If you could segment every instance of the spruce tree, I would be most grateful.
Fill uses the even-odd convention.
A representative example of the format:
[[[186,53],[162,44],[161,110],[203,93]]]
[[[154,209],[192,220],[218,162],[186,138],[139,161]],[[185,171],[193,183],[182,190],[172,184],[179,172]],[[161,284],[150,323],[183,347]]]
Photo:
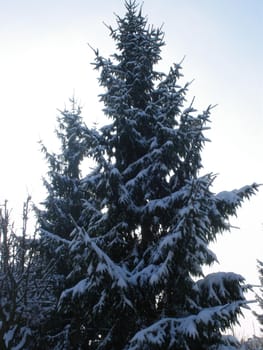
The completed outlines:
[[[76,224],[85,227],[85,222],[82,218],[85,211],[83,207],[84,190],[81,186],[81,166],[88,149],[88,140],[89,142],[88,129],[82,120],[81,109],[77,104],[75,98],[70,99],[71,107],[69,110],[65,108],[57,118],[57,127],[55,131],[59,146],[59,152],[50,153],[45,145],[41,142],[42,150],[49,166],[48,175],[43,181],[46,189],[47,195],[46,199],[41,203],[42,207],[36,209],[40,233],[40,252],[42,259],[47,264],[53,266],[52,271],[53,288],[49,299],[55,300],[54,307],[55,310],[61,292],[69,285],[66,278],[72,269],[72,262],[68,257],[69,252],[67,242],[71,240],[70,236]],[[54,348],[55,344],[61,344],[62,350],[67,332],[67,321],[62,318],[59,312],[53,312],[49,318],[41,325],[40,333],[38,336],[38,349],[47,349]]]
[[[243,277],[230,271],[204,275],[203,268],[217,261],[216,255],[209,249],[209,244],[216,240],[217,235],[230,229],[230,217],[235,215],[242,202],[256,192],[257,185],[246,186],[237,190],[212,193],[212,186],[215,176],[210,173],[201,177],[201,152],[207,139],[204,133],[208,128],[211,106],[201,113],[197,113],[192,104],[185,106],[188,84],[180,86],[181,64],[174,64],[167,73],[161,73],[154,69],[161,58],[161,49],[164,43],[162,30],[150,26],[135,1],[130,0],[125,2],[126,12],[123,18],[117,16],[117,29],[109,28],[111,37],[116,44],[116,53],[106,60],[96,51],[95,67],[100,73],[99,81],[103,91],[100,97],[104,105],[104,112],[111,121],[92,136],[92,148],[89,154],[96,162],[96,167],[82,181],[82,190],[88,192],[82,213],[86,220],[85,226],[76,222],[73,234],[67,238],[73,268],[67,279],[75,282],[61,294],[59,308],[68,322],[68,337],[63,349],[137,350],[150,349],[174,349],[179,350],[236,348],[237,342],[234,338],[225,336],[223,332],[237,322],[242,307],[246,305],[244,294],[246,287]]]
[[[74,221],[79,223],[82,207],[81,202],[83,195],[80,185],[81,171],[80,166],[84,158],[86,147],[84,134],[85,130],[85,126],[82,120],[81,113],[81,109],[76,103],[75,98],[70,99],[72,106],[70,111],[66,110],[60,111],[60,115],[57,118],[58,126],[55,131],[60,145],[60,153],[49,153],[45,146],[41,141],[42,150],[49,165],[48,178],[43,180],[47,193],[47,197],[42,204],[45,207],[41,210],[38,210],[38,216],[41,229],[67,239],[74,228]]]

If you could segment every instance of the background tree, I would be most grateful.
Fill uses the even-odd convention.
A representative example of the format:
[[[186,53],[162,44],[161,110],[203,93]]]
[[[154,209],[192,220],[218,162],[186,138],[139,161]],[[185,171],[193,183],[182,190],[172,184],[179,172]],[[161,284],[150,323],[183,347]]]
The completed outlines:
[[[164,44],[162,31],[149,26],[146,19],[134,1],[126,1],[126,15],[122,18],[117,16],[117,29],[109,28],[111,36],[116,44],[117,52],[108,59],[103,58],[96,50],[95,68],[100,71],[100,83],[104,90],[101,99],[105,105],[104,112],[111,119],[111,123],[92,135],[92,147],[88,153],[98,165],[82,181],[82,189],[88,192],[82,213],[86,220],[85,225],[76,221],[73,233],[65,243],[69,248],[72,270],[68,277],[70,284],[61,295],[59,307],[68,323],[68,337],[63,345],[63,349],[139,350],[144,349],[227,349],[236,348],[238,342],[232,337],[225,336],[221,333],[236,323],[246,301],[244,295],[246,288],[243,277],[234,273],[215,273],[204,276],[203,267],[217,262],[216,256],[208,247],[218,234],[230,229],[229,218],[234,215],[244,199],[255,193],[258,185],[246,186],[238,190],[213,194],[211,188],[215,177],[212,173],[200,177],[201,161],[201,152],[207,139],[204,135],[210,115],[211,107],[199,115],[191,104],[185,109],[187,85],[181,87],[178,82],[181,75],[181,68],[179,64],[172,66],[167,74],[156,71],[154,67],[160,60],[161,48]]]
[[[54,300],[50,291],[52,284],[50,278],[50,265],[43,265],[40,259],[38,241],[35,230],[32,234],[28,233],[28,227],[30,208],[30,198],[29,196],[23,206],[22,225],[22,229],[16,232],[14,225],[11,221],[11,210],[8,210],[7,201],[0,207],[0,346],[1,350],[35,348],[35,341],[38,337],[42,322],[49,317],[50,313],[55,307]]]

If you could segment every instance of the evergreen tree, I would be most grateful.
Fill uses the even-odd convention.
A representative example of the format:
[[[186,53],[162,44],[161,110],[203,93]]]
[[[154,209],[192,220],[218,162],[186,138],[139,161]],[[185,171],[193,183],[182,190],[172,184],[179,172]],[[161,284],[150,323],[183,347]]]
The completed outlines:
[[[60,111],[60,115],[57,118],[58,125],[55,131],[60,145],[60,151],[57,153],[50,153],[41,141],[42,150],[49,165],[48,178],[43,180],[47,193],[46,200],[42,203],[43,209],[36,208],[41,234],[43,251],[48,261],[53,258],[56,268],[57,278],[65,283],[65,279],[71,268],[70,262],[67,258],[68,253],[67,248],[67,244],[61,244],[61,242],[67,242],[76,224],[83,226],[84,222],[82,216],[84,192],[80,185],[81,179],[81,165],[87,152],[87,128],[82,119],[81,112],[81,108],[77,105],[76,101],[73,97],[70,101],[72,105],[70,110]]]
[[[232,337],[223,336],[223,332],[237,322],[242,308],[246,303],[244,292],[246,288],[243,277],[234,273],[216,273],[204,275],[203,268],[217,261],[216,256],[207,246],[216,239],[218,234],[230,229],[229,218],[234,215],[244,200],[256,192],[257,185],[246,186],[238,190],[214,194],[211,189],[215,177],[212,173],[200,177],[201,161],[201,152],[207,139],[204,135],[210,116],[211,107],[198,114],[192,105],[184,108],[188,86],[180,86],[181,67],[178,63],[171,67],[167,74],[156,71],[154,67],[160,60],[161,48],[164,44],[162,30],[150,27],[135,1],[131,0],[125,2],[127,12],[123,18],[117,17],[117,29],[109,28],[111,37],[115,41],[117,52],[108,59],[103,58],[96,50],[95,68],[100,71],[100,84],[104,90],[101,99],[105,106],[104,111],[111,121],[92,136],[92,147],[88,153],[96,162],[97,166],[82,180],[82,190],[88,192],[81,215],[87,219],[85,225],[78,221],[71,237],[67,237],[73,269],[67,279],[73,282],[61,295],[59,307],[68,323],[68,337],[63,343],[57,344],[57,349],[89,349],[112,350],[175,349],[179,350],[236,348],[238,342]],[[58,231],[63,231],[59,222]]]
[[[44,179],[44,185],[47,191],[47,196],[45,200],[42,204],[42,208],[36,208],[40,231],[41,253],[42,259],[47,265],[52,264],[53,295],[49,297],[56,300],[55,306],[63,289],[67,287],[68,283],[66,278],[72,269],[72,263],[68,256],[68,244],[70,237],[75,225],[79,225],[85,228],[85,222],[82,218],[85,211],[83,207],[84,192],[80,185],[81,181],[81,165],[84,159],[88,149],[89,132],[82,119],[81,112],[81,108],[77,105],[76,101],[73,97],[70,101],[72,105],[70,110],[61,111],[57,119],[58,125],[55,131],[59,142],[60,150],[58,153],[50,153],[42,142],[42,150],[49,165],[48,178]],[[54,312],[46,321],[42,326],[39,334],[37,348],[40,349],[47,349],[54,348],[55,344],[61,341],[61,349],[63,349],[67,330],[67,323],[61,316],[59,312]]]
[[[80,182],[81,174],[80,165],[84,158],[86,148],[84,135],[85,127],[81,115],[81,108],[77,106],[74,98],[71,99],[72,107],[70,111],[67,110],[61,111],[57,119],[58,125],[56,132],[57,137],[60,143],[60,149],[61,153],[49,153],[46,147],[41,143],[43,152],[47,160],[49,166],[48,179],[44,179],[44,184],[48,194],[46,200],[42,203],[44,210],[38,210],[38,216],[41,229],[59,236],[62,238],[68,239],[74,227],[74,221],[78,223],[81,215],[83,192],[80,188]]]

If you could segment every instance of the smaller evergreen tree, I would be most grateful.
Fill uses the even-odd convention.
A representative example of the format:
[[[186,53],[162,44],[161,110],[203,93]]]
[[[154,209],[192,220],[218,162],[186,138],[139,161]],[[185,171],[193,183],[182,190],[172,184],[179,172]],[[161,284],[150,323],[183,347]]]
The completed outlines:
[[[55,131],[60,144],[60,153],[49,153],[45,146],[41,141],[42,149],[49,166],[48,179],[44,179],[44,185],[47,191],[47,199],[42,203],[44,210],[38,210],[38,217],[40,226],[42,230],[52,233],[62,238],[68,239],[74,227],[74,222],[80,224],[80,220],[82,205],[83,192],[80,186],[81,171],[80,166],[86,152],[85,135],[84,131],[86,129],[81,116],[81,109],[76,103],[76,101],[73,97],[71,100],[72,106],[70,111],[67,110],[61,111],[57,119],[58,126]]]
[[[41,250],[42,258],[48,265],[52,260],[53,268],[53,280],[55,284],[53,297],[58,301],[62,290],[66,288],[69,282],[72,283],[69,274],[74,268],[69,257],[69,244],[72,232],[76,226],[86,227],[87,217],[84,202],[88,196],[88,190],[83,189],[81,185],[82,176],[81,173],[81,165],[83,161],[88,155],[91,148],[89,144],[93,138],[92,133],[84,123],[81,114],[81,109],[77,104],[75,98],[71,98],[71,110],[61,111],[57,119],[58,125],[55,131],[60,147],[59,153],[50,153],[41,141],[42,149],[49,167],[48,177],[43,180],[47,193],[47,197],[42,203],[43,208],[36,208],[41,238]],[[57,310],[54,313],[42,328],[42,333],[39,338],[45,339],[46,348],[41,341],[38,345],[38,349],[55,348],[64,349],[69,327],[71,323],[71,314],[61,315]]]
[[[57,280],[60,280],[61,287],[58,287],[57,297],[66,280],[65,278],[71,269],[70,262],[67,258],[68,254],[67,249],[67,244],[61,245],[61,242],[70,240],[70,235],[76,225],[84,226],[81,215],[83,208],[83,202],[84,192],[80,185],[81,177],[81,164],[84,158],[87,147],[86,142],[86,127],[82,120],[81,109],[77,104],[75,98],[70,99],[71,105],[71,110],[60,111],[60,115],[57,118],[58,125],[55,131],[60,145],[60,151],[57,153],[50,153],[41,141],[42,150],[49,165],[48,178],[43,180],[47,192],[47,196],[44,202],[42,202],[43,209],[36,208],[41,234],[42,250],[48,262],[52,258],[56,267]]]

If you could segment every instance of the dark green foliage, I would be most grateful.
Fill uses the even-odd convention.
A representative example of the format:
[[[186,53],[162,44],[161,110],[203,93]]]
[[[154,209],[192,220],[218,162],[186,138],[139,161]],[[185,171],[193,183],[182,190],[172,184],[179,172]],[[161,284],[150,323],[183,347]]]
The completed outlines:
[[[95,168],[77,183],[79,197],[72,202],[72,191],[68,197],[66,189],[71,187],[71,176],[62,162],[49,156],[51,167],[51,185],[48,189],[52,199],[56,198],[54,209],[67,207],[66,217],[71,225],[69,231],[63,228],[58,211],[51,210],[46,222],[55,224],[45,227],[52,233],[51,240],[60,242],[59,249],[65,248],[68,254],[60,261],[70,261],[70,269],[58,306],[59,314],[64,320],[63,326],[53,337],[54,349],[139,350],[150,349],[207,350],[236,348],[238,341],[221,333],[236,323],[242,307],[246,302],[244,295],[246,288],[243,277],[234,273],[221,273],[204,276],[203,266],[208,266],[217,261],[215,254],[207,246],[216,239],[218,234],[230,229],[229,218],[234,215],[244,200],[256,192],[258,185],[246,186],[240,189],[215,195],[211,190],[215,176],[211,174],[200,176],[199,172],[202,167],[201,152],[207,139],[204,134],[210,117],[211,107],[198,114],[192,105],[185,107],[188,85],[180,87],[181,68],[180,64],[173,65],[167,74],[156,71],[155,66],[160,60],[161,48],[164,44],[162,31],[149,26],[146,19],[134,1],[126,1],[126,12],[123,18],[117,17],[117,29],[109,28],[111,37],[116,42],[116,53],[106,60],[96,49],[94,66],[100,73],[99,81],[103,91],[100,97],[111,123],[96,131],[85,131],[83,144],[80,137],[77,144],[86,146],[79,152],[95,161]],[[70,184],[57,186],[66,173]],[[72,215],[74,205],[79,204],[78,216]],[[62,190],[62,196],[53,190]]]
[[[63,238],[68,239],[74,227],[74,222],[79,223],[81,214],[82,206],[83,192],[80,187],[81,172],[80,167],[86,151],[86,147],[84,133],[86,129],[82,121],[80,107],[77,107],[74,99],[71,99],[72,107],[71,111],[65,110],[60,112],[60,116],[57,118],[58,122],[58,127],[56,131],[57,136],[60,143],[60,149],[61,153],[57,154],[53,153],[49,153],[45,146],[42,143],[42,150],[46,158],[49,165],[48,179],[45,179],[44,182],[48,195],[46,199],[43,203],[44,209],[39,212],[39,222],[42,229],[53,233]]]
[[[85,226],[85,220],[82,220],[83,208],[83,203],[85,192],[80,186],[81,180],[81,165],[88,150],[88,130],[82,120],[81,113],[81,108],[77,106],[74,97],[71,101],[72,105],[71,110],[60,111],[60,115],[57,119],[58,125],[56,132],[60,147],[60,153],[49,153],[46,147],[42,143],[42,150],[47,160],[49,167],[48,178],[43,180],[47,191],[47,196],[43,204],[41,209],[37,208],[36,211],[40,228],[41,241],[41,249],[40,254],[47,265],[52,261],[53,271],[52,269],[53,278],[56,282],[52,297],[56,299],[55,306],[63,289],[68,286],[67,277],[72,269],[72,262],[69,256],[68,244],[70,241],[72,232],[77,225]],[[39,349],[47,349],[54,348],[61,342],[61,349],[65,349],[64,344],[66,341],[68,319],[66,319],[57,311],[52,313],[46,323],[42,325],[40,340],[39,344],[37,345]],[[44,345],[40,342],[44,339]]]

